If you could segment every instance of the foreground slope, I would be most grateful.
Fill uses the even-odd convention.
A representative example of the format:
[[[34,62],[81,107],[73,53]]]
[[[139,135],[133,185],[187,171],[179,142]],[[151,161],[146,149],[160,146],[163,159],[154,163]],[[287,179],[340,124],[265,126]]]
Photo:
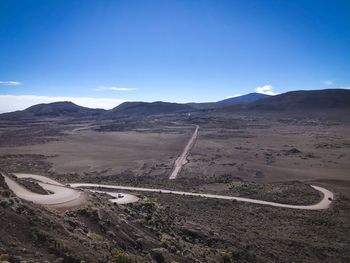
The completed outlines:
[[[348,218],[345,213],[349,206],[343,199],[338,199],[333,208],[321,212],[293,210],[235,202],[228,200],[218,200],[195,197],[190,198],[182,195],[162,195],[158,193],[149,193],[138,203],[121,206],[108,204],[108,197],[101,195],[92,195],[86,205],[65,211],[46,208],[15,198],[0,175],[0,212],[2,216],[2,222],[7,228],[0,228],[0,258],[12,262],[19,262],[26,260],[57,262],[209,262],[267,262],[273,257],[276,262],[299,262],[307,260],[311,262],[345,262],[350,253],[343,244],[348,238],[346,229]]]

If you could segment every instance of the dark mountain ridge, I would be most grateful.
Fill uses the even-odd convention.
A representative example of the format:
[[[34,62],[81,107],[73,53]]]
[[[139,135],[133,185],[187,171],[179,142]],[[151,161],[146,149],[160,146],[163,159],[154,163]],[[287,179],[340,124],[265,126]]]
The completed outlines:
[[[173,103],[157,101],[158,102],[125,102],[107,112],[107,115],[144,115],[165,114],[179,112],[192,111],[195,109],[190,106],[185,104]]]
[[[43,117],[51,118],[62,117],[82,118],[87,117],[100,118],[112,118],[115,116],[142,116],[164,114],[210,110],[230,112],[242,111],[281,112],[319,111],[320,112],[332,110],[350,110],[350,90],[344,89],[328,89],[322,90],[294,91],[272,96],[254,93],[213,103],[189,103],[185,104],[164,102],[160,101],[154,102],[125,102],[110,110],[94,109],[79,106],[71,102],[58,102],[34,105],[24,110],[0,114],[0,118],[5,119],[21,119]]]
[[[245,95],[229,98],[215,102],[194,103],[188,103],[186,104],[196,109],[213,109],[222,107],[233,104],[237,104],[248,103],[267,98],[272,97],[269,95],[258,93],[250,93]]]
[[[24,110],[1,114],[0,117],[21,118],[25,118],[46,117],[77,117],[94,116],[98,116],[104,113],[106,111],[102,109],[93,109],[85,107],[80,106],[68,101],[64,101],[62,102],[57,102],[44,104],[40,104],[34,105]]]
[[[329,110],[350,110],[350,90],[342,89],[327,89],[325,90],[307,90],[293,91],[274,96],[268,98],[243,105],[233,105],[225,107],[224,110],[228,111],[241,110],[271,111],[301,111],[316,110],[320,111]]]
[[[271,97],[271,95],[269,95],[258,93],[250,93],[245,95],[229,98],[216,102],[217,104],[224,105],[236,103],[247,103],[254,102],[259,100],[264,99]]]

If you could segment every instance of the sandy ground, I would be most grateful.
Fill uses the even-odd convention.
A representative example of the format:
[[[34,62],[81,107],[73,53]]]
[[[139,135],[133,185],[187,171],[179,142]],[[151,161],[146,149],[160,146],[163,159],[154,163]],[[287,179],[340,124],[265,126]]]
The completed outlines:
[[[101,223],[115,233],[123,233],[113,238],[107,235],[99,247],[83,233],[82,239],[76,239],[78,232],[69,233],[65,229],[70,227],[65,219],[78,220],[75,213],[66,213],[61,217],[50,218],[67,225],[59,236],[56,228],[46,224],[45,213],[51,216],[52,212],[37,208],[28,210],[36,213],[13,213],[12,209],[2,208],[2,220],[7,227],[3,229],[1,242],[15,254],[28,256],[29,246],[35,253],[40,247],[31,241],[33,236],[31,232],[21,238],[31,225],[35,225],[40,231],[44,225],[54,239],[67,240],[67,247],[74,251],[84,248],[82,255],[90,251],[100,258],[98,254],[110,240],[126,242],[128,248],[135,248],[134,243],[127,243],[140,237],[148,239],[152,230],[157,240],[163,233],[170,234],[173,240],[153,247],[175,248],[185,254],[194,253],[200,262],[207,262],[214,259],[213,255],[221,253],[223,248],[228,248],[237,262],[267,262],[273,260],[277,262],[349,262],[348,240],[349,225],[350,154],[350,128],[345,122],[330,126],[325,123],[302,123],[294,119],[292,123],[272,121],[267,117],[263,120],[244,121],[228,116],[208,119],[207,115],[202,118],[187,121],[201,126],[198,139],[188,158],[188,163],[184,166],[176,180],[168,180],[173,163],[184,148],[193,131],[181,134],[169,133],[103,132],[77,131],[58,142],[49,142],[39,145],[22,147],[0,147],[1,160],[6,171],[29,172],[45,175],[63,182],[87,182],[112,185],[112,189],[100,189],[116,194],[123,189],[116,189],[116,185],[147,187],[157,192],[146,192],[144,200],[123,207],[110,205],[108,196],[100,195],[92,197],[92,207],[86,206],[87,216],[78,223],[83,225],[94,217],[97,211],[108,211],[101,214],[103,219],[88,225],[93,232]],[[318,210],[289,209],[229,200],[185,195],[181,192],[209,193],[215,196],[237,196],[272,202],[302,206],[319,202],[318,192],[311,188],[310,184],[328,189],[335,194],[330,209]],[[80,174],[51,174],[47,161],[53,162],[53,171],[76,171]],[[111,169],[112,176],[101,176],[95,169]],[[179,194],[159,193],[160,189],[181,189]],[[20,155],[24,151],[35,154],[39,152],[46,156],[57,155],[48,159],[42,156]],[[32,134],[23,133],[22,143],[32,140]],[[50,255],[54,244],[47,241],[43,241]],[[145,231],[141,233],[128,226],[144,227]],[[117,173],[128,169],[136,175]],[[16,242],[26,239],[27,246]],[[18,243],[17,248],[12,247],[12,243]],[[9,156],[12,152],[19,156]],[[124,233],[130,235],[123,239]],[[272,181],[283,182],[268,184]],[[292,203],[301,199],[305,201]],[[18,216],[20,220],[14,221]]]
[[[201,127],[201,131],[188,159],[188,163],[184,166],[180,176],[195,177],[209,177],[220,174],[226,174],[252,180],[264,182],[292,180],[315,180],[332,179],[349,181],[350,161],[350,125],[334,126],[312,126],[290,125],[274,123],[270,126],[257,128],[235,129],[217,129]]]
[[[265,183],[287,181],[302,181],[327,187],[331,185],[333,190],[339,190],[349,197],[350,145],[350,125],[346,123],[311,122],[292,118],[281,119],[259,118],[249,118],[242,116],[219,116],[209,117],[205,116],[190,123],[199,123],[201,128],[195,143],[186,159],[187,163],[182,166],[177,178],[192,178],[207,181],[209,189],[217,186],[212,184],[218,182],[212,178],[238,177],[244,180]],[[91,182],[115,182],[119,180],[118,184],[133,184],[141,176],[147,179],[150,187],[154,177],[154,185],[171,175],[176,158],[182,153],[193,133],[193,129],[187,124],[182,128],[168,133],[163,130],[142,132],[130,131],[108,132],[97,132],[86,130],[77,130],[72,134],[59,138],[59,141],[51,141],[40,144],[10,147],[0,147],[0,156],[20,155],[15,158],[4,159],[4,164],[10,171],[38,173],[48,175],[53,172],[55,178],[64,178],[66,182],[75,181],[80,182],[89,177]],[[34,161],[23,167],[24,161],[35,158],[30,154],[41,154],[47,157],[41,161],[51,163],[37,172],[36,167],[42,164]],[[27,136],[24,140],[30,140],[31,136]],[[221,191],[219,186],[215,191]]]
[[[155,174],[170,173],[172,167],[175,159],[182,151],[188,140],[188,134],[176,133],[151,133],[129,132],[103,132],[81,131],[63,138],[63,140],[34,145],[17,147],[0,147],[0,154],[42,154],[48,156],[52,156],[47,160],[53,164],[52,171],[58,173],[77,173],[94,172],[99,171],[108,174],[119,173],[127,170],[131,170],[137,174],[146,174],[150,173]]]
[[[292,180],[331,180],[350,181],[349,175],[350,167],[350,125],[345,123],[334,125],[328,125],[324,123],[299,123],[270,120],[266,118],[252,121],[238,119],[238,121],[229,119],[217,124],[201,124],[201,130],[191,151],[187,158],[187,163],[181,169],[178,177],[209,177],[226,174],[235,177],[262,182],[268,182]],[[126,172],[130,172],[136,175],[146,175],[170,177],[175,160],[181,154],[193,132],[191,129],[182,129],[180,133],[122,132],[98,132],[82,130],[62,138],[58,141],[53,141],[41,144],[12,147],[0,147],[0,155],[23,154],[41,154],[50,157],[46,160],[52,164],[51,171],[59,174],[76,173],[80,174],[91,173],[97,176],[104,175],[114,175]]]

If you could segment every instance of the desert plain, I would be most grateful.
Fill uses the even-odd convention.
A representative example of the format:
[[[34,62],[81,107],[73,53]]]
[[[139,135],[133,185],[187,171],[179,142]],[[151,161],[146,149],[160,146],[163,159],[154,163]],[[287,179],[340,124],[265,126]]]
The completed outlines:
[[[0,159],[1,169],[8,173],[28,173],[44,175],[65,184],[82,182],[141,187],[158,188],[191,192],[236,196],[294,205],[310,205],[322,199],[322,195],[309,185],[316,185],[327,188],[335,194],[331,209],[315,211],[297,210],[233,201],[147,192],[124,191],[140,197],[140,201],[132,204],[114,205],[108,203],[107,196],[98,193],[90,194],[85,204],[69,209],[45,209],[37,205],[21,204],[26,209],[33,210],[31,218],[21,219],[32,221],[37,217],[44,218],[60,226],[54,235],[37,220],[28,230],[22,225],[12,234],[2,229],[0,244],[10,248],[2,254],[13,254],[21,258],[30,257],[49,260],[107,262],[122,255],[138,262],[264,262],[345,262],[349,259],[350,201],[350,184],[348,175],[350,170],[350,122],[331,117],[240,113],[234,114],[215,112],[195,112],[190,114],[180,113],[116,120],[87,119],[76,121],[57,118],[28,121],[5,120],[1,122]],[[199,125],[199,132],[182,168],[174,181],[169,179],[175,162],[195,130],[195,125]],[[27,236],[36,236],[35,250]],[[4,223],[14,216],[3,212]],[[92,247],[98,249],[96,254],[88,252]],[[20,236],[16,231],[23,231]]]

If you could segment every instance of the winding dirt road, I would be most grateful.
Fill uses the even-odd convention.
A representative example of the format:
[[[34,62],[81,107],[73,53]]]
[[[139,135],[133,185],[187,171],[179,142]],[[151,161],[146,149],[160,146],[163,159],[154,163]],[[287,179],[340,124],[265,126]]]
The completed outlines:
[[[11,178],[3,174],[5,181],[11,190],[20,198],[38,204],[44,205],[48,205],[60,207],[72,207],[77,206],[83,204],[86,200],[86,194],[82,190],[73,188],[62,184],[56,181],[46,177],[38,175],[21,173],[14,173],[14,176],[21,178],[29,178],[34,180],[44,189],[53,193],[45,195],[34,193],[30,191],[26,188],[21,185]],[[122,197],[119,196],[119,193],[113,192],[93,190],[87,189],[91,192],[105,193],[114,198],[108,200],[113,203],[124,204],[136,202],[139,200],[136,196],[129,194],[122,194]]]
[[[46,177],[37,175],[27,174],[15,174],[16,177],[21,178],[30,178],[36,180],[41,187],[46,190],[52,192],[52,194],[48,194],[46,195],[34,193],[30,191],[11,178],[3,174],[2,174],[9,188],[20,198],[37,204],[46,205],[55,205],[70,206],[74,206],[78,204],[84,200],[84,195],[83,191],[78,190],[69,188],[63,185],[58,182]]]
[[[329,208],[332,201],[334,197],[332,192],[324,188],[317,186],[312,185],[310,186],[322,193],[323,199],[319,202],[315,204],[311,205],[301,206],[303,205],[291,205],[278,203],[246,198],[220,195],[213,194],[197,193],[160,189],[146,188],[123,186],[107,185],[101,184],[79,183],[74,183],[69,185],[74,188],[84,188],[89,187],[106,189],[125,190],[131,191],[150,192],[154,192],[166,194],[173,194],[185,196],[192,196],[210,198],[229,200],[234,200],[238,201],[271,206],[295,209],[314,210],[318,210],[325,209]]]
[[[46,205],[67,206],[81,202],[84,193],[81,188],[94,192],[105,193],[115,198],[109,200],[116,203],[124,204],[138,201],[138,198],[132,195],[124,194],[123,198],[118,198],[118,193],[104,190],[103,189],[114,190],[122,190],[144,192],[156,192],[166,194],[172,194],[186,196],[190,196],[228,200],[232,200],[270,206],[294,209],[313,210],[319,210],[329,208],[334,197],[333,193],[326,189],[318,186],[311,185],[313,188],[322,193],[323,199],[318,203],[311,205],[291,205],[246,198],[211,194],[186,192],[161,189],[146,188],[122,186],[98,184],[82,183],[75,183],[65,186],[54,180],[43,176],[30,174],[16,174],[14,175],[20,178],[30,178],[38,181],[39,185],[46,190],[53,192],[53,194],[43,195],[31,192],[6,175],[2,174],[9,187],[19,198],[39,204]],[[96,190],[96,188],[102,189],[101,190]]]
[[[182,153],[177,159],[174,164],[174,167],[169,179],[176,179],[176,178],[181,170],[182,166],[186,164],[187,162],[187,157],[189,153],[189,152],[192,148],[193,147],[198,134],[199,127],[197,124],[194,132],[192,136],[188,142]]]

